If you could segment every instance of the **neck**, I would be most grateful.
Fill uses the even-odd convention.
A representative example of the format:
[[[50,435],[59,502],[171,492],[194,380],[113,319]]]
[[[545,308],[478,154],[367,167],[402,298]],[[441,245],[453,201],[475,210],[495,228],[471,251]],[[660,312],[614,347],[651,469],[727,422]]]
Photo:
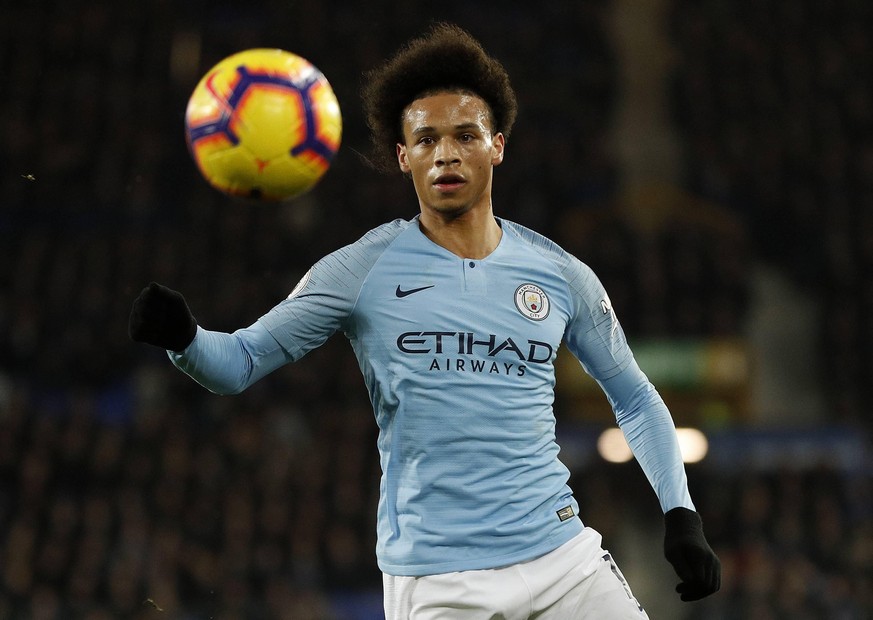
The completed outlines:
[[[420,229],[431,240],[461,258],[483,259],[490,255],[497,247],[502,236],[502,230],[490,209],[473,209],[461,215],[451,216],[427,210],[422,211],[419,221]]]

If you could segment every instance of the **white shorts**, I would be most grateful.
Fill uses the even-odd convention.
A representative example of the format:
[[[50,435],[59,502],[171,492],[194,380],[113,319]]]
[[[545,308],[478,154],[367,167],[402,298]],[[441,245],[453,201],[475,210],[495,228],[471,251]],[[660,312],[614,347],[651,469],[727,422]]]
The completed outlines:
[[[530,618],[562,620],[587,619],[633,620],[648,619],[647,614],[634,597],[622,574],[607,551],[602,549],[600,533],[586,527],[580,534],[550,553],[530,561],[495,569],[465,571],[417,577],[383,575],[386,620],[415,620],[458,619],[468,620],[491,619],[520,620]]]

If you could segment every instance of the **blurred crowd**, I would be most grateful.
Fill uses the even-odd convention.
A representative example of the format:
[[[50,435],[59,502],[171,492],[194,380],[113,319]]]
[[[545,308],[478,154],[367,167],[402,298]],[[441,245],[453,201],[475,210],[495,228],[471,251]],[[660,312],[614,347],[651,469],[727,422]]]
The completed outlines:
[[[839,420],[869,423],[868,387],[873,383],[870,360],[873,344],[873,226],[873,42],[869,35],[873,26],[873,4],[859,0],[781,2],[777,0],[726,2],[715,0],[675,0],[669,24],[678,59],[672,87],[675,122],[687,150],[687,186],[702,197],[726,206],[741,217],[754,240],[755,256],[772,262],[819,301],[821,315],[818,339],[822,378],[826,386],[830,415]]]
[[[698,480],[691,478],[697,492],[695,502],[702,507],[708,536],[722,561],[723,569],[722,589],[718,596],[694,606],[687,618],[697,620],[740,619],[773,620],[787,618],[810,620],[865,619],[873,612],[873,523],[871,519],[872,496],[869,475],[844,473],[823,468],[810,471],[781,471],[763,474],[746,472],[733,476],[710,471]]]
[[[870,379],[873,240],[871,120],[870,9],[866,3],[674,1],[669,27],[678,58],[673,85],[674,116],[687,151],[687,190],[717,208],[718,217],[670,217],[668,226],[645,232],[613,209],[621,179],[605,143],[616,96],[616,61],[605,25],[609,0],[542,4],[533,19],[529,2],[442,3],[439,15],[422,15],[406,2],[257,2],[242,8],[231,2],[149,0],[125,6],[105,0],[38,0],[7,7],[0,23],[0,74],[9,85],[0,101],[0,247],[0,493],[0,619],[123,618],[362,618],[381,583],[373,554],[378,476],[374,422],[355,360],[341,336],[235,398],[213,396],[170,367],[165,354],[129,342],[126,323],[131,301],[151,279],[181,290],[203,326],[226,331],[247,325],[285,296],[314,260],[388,219],[413,216],[418,210],[408,181],[375,174],[362,162],[368,143],[356,97],[362,74],[436,17],[458,20],[506,63],[520,97],[520,117],[495,183],[496,213],[552,236],[599,272],[630,336],[741,336],[750,299],[746,271],[753,260],[769,260],[826,303],[821,324],[822,379],[827,381],[834,419],[868,426],[864,397]],[[866,618],[871,613],[870,476],[754,472],[732,479],[700,466],[691,487],[726,566],[724,593],[689,612],[695,618]],[[288,205],[253,205],[221,197],[198,176],[183,142],[183,115],[187,98],[203,71],[231,52],[264,45],[290,49],[312,60],[330,79],[344,112],[344,147],[316,190]],[[625,488],[625,473],[596,464],[579,475],[584,519],[605,530],[649,492]]]

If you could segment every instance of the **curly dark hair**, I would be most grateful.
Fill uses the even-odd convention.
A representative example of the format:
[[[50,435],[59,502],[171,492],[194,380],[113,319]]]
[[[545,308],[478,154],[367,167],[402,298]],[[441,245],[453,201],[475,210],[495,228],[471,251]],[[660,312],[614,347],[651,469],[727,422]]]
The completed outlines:
[[[493,132],[501,132],[508,137],[517,114],[517,100],[506,71],[500,62],[488,55],[479,42],[465,30],[453,24],[441,22],[433,25],[428,33],[409,42],[382,65],[366,73],[362,91],[363,107],[370,133],[372,150],[369,164],[384,172],[398,171],[395,144],[403,142],[402,115],[405,107],[424,94],[444,91],[470,92],[482,98],[490,108]]]

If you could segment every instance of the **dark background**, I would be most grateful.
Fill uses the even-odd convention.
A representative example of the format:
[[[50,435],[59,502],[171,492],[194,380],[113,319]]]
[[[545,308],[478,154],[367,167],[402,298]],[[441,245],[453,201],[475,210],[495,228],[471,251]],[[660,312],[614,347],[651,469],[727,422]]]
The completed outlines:
[[[660,556],[661,524],[657,502],[635,463],[608,464],[593,449],[598,433],[611,423],[601,395],[562,371],[556,408],[561,441],[585,522],[601,531],[652,618],[870,618],[873,538],[869,455],[873,268],[873,4],[861,0],[580,2],[261,2],[36,0],[0,8],[0,521],[0,618],[379,618],[381,583],[373,552],[378,477],[375,426],[355,360],[342,336],[236,397],[215,397],[172,368],[163,353],[127,340],[127,317],[132,299],[152,279],[182,291],[203,327],[229,331],[248,325],[285,296],[314,261],[386,220],[413,217],[418,208],[409,182],[376,174],[361,162],[368,141],[357,98],[362,74],[437,19],[456,20],[505,63],[519,96],[520,116],[495,180],[495,213],[551,236],[600,274],[632,343],[651,353],[645,366],[681,424],[698,426],[710,437],[710,455],[688,468],[692,493],[725,568],[723,590],[703,603],[676,604],[671,569]],[[344,119],[343,146],[325,178],[311,193],[285,205],[256,205],[222,196],[200,179],[183,142],[186,100],[204,71],[229,54],[252,47],[281,47],[307,57],[326,74],[339,99]]]

